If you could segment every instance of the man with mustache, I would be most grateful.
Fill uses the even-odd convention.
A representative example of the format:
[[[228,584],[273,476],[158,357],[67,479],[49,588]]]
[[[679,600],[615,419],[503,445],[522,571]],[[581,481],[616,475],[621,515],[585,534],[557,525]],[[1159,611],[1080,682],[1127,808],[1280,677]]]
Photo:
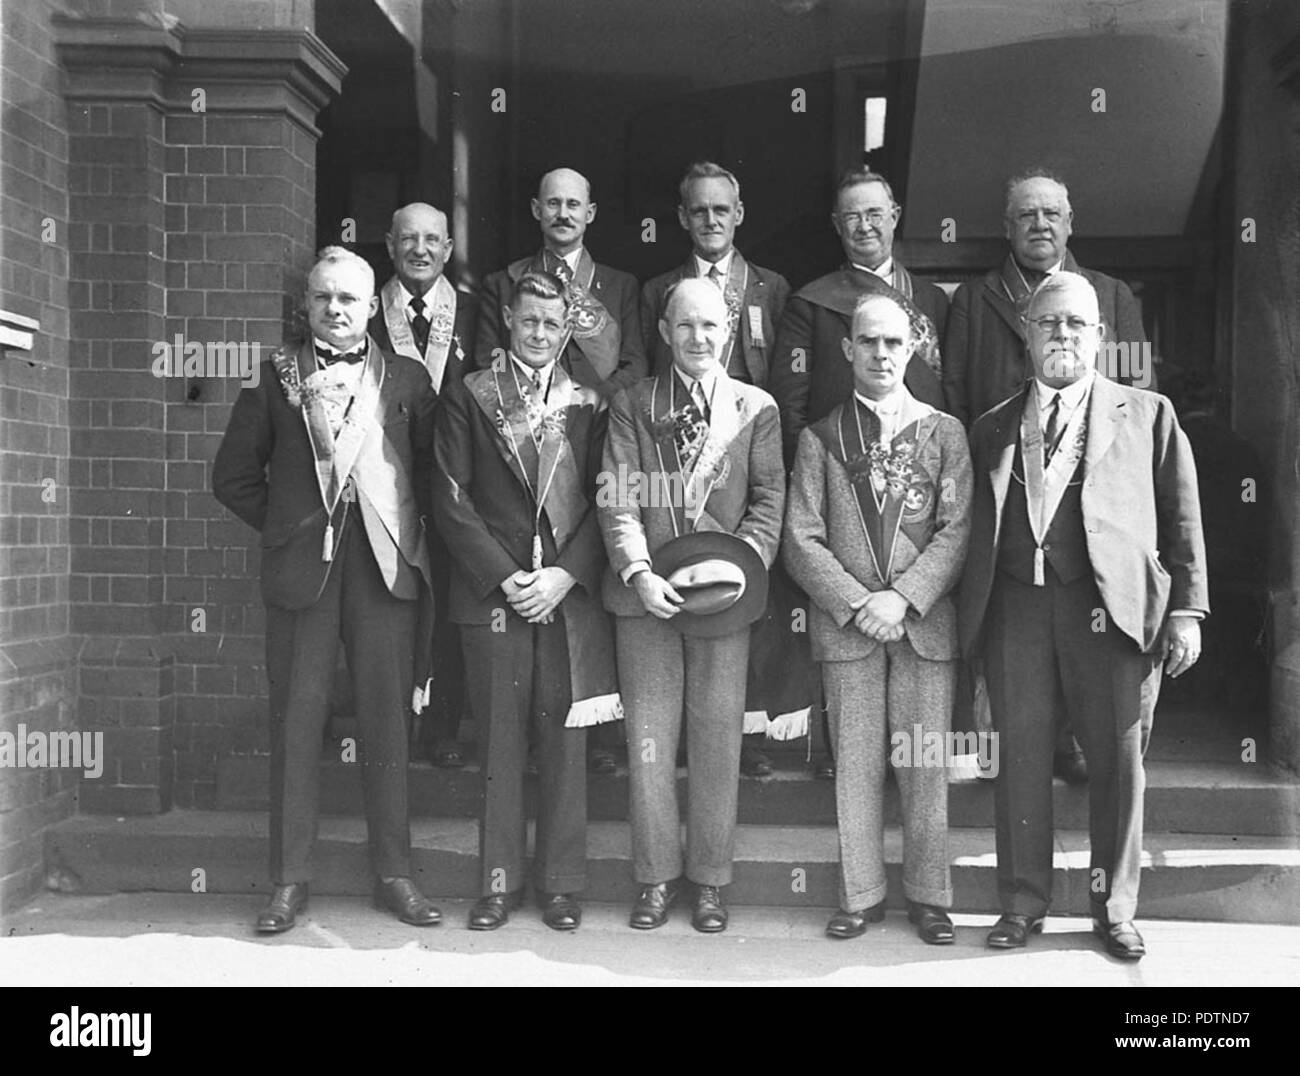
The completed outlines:
[[[380,348],[414,359],[426,368],[436,397],[472,368],[474,326],[477,313],[473,297],[453,287],[443,273],[453,246],[444,212],[418,201],[397,209],[384,241],[395,272],[379,292],[380,307],[370,324],[370,333]],[[429,537],[437,617],[434,628],[432,697],[420,723],[421,748],[435,766],[460,769],[465,759],[456,737],[465,703],[464,676],[458,630],[448,619],[448,554],[437,531],[430,528]]]
[[[979,418],[970,432],[975,487],[969,551],[959,596],[959,632],[965,656],[981,658],[1002,759],[995,787],[997,877],[1002,916],[986,938],[989,948],[1020,948],[1041,928],[1050,906],[1053,862],[1052,759],[1056,722],[1067,713],[1090,762],[1089,829],[1092,926],[1115,958],[1137,961],[1146,953],[1134,923],[1141,870],[1145,751],[1162,670],[1178,677],[1198,660],[1201,648],[1200,619],[1209,612],[1205,556],[1195,464],[1169,399],[1097,376],[1096,359],[1104,328],[1096,293],[1087,277],[1062,269],[1041,282],[1026,307],[1032,377],[1020,391]]]
[[[256,921],[259,933],[287,932],[307,905],[311,852],[316,833],[319,762],[338,645],[344,643],[364,746],[362,769],[376,904],[411,925],[436,925],[442,916],[412,882],[407,796],[408,724],[412,701],[427,687],[432,624],[432,593],[423,519],[429,515],[434,396],[426,371],[412,360],[382,352],[367,335],[367,321],[376,311],[373,271],[363,259],[340,247],[327,247],[307,278],[306,307],[312,340],[297,348],[276,349],[257,385],[241,390],[213,465],[212,481],[215,498],[261,534],[261,573],[266,622],[271,741],[270,900]]]
[[[968,427],[985,411],[1018,392],[1033,372],[1026,348],[1024,318],[1030,294],[1047,276],[1061,269],[1083,275],[1096,291],[1105,342],[1125,342],[1128,355],[1141,354],[1146,338],[1138,305],[1127,285],[1102,273],[1080,268],[1066,245],[1072,232],[1073,213],[1064,181],[1046,169],[1035,167],[1011,177],[1006,184],[1004,226],[1010,249],[1002,266],[960,286],[954,295],[944,341],[943,380],[948,409]],[[1086,758],[1067,724],[1060,731],[1054,759],[1054,772],[1072,785],[1087,783]],[[1100,369],[1103,376],[1155,390],[1155,371],[1130,367],[1129,371]]]
[[[531,202],[532,214],[539,224],[543,242],[542,250],[486,277],[477,329],[476,364],[480,370],[505,361],[510,337],[504,314],[514,284],[528,271],[550,272],[563,282],[568,300],[569,331],[558,360],[575,383],[594,389],[603,400],[645,376],[647,369],[638,310],[639,285],[632,275],[595,262],[583,243],[587,227],[597,216],[587,177],[567,167],[545,173]],[[608,776],[615,771],[616,730],[599,729],[587,739],[591,772]]]

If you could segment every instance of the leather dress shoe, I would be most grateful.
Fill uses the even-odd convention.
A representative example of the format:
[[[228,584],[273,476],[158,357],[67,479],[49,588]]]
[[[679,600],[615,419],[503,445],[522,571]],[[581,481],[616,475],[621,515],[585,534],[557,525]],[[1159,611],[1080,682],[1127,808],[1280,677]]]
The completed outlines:
[[[494,930],[502,926],[508,921],[510,912],[519,908],[522,902],[522,893],[517,892],[508,894],[493,894],[479,898],[470,911],[467,925],[468,929],[481,931]]]
[[[1093,919],[1093,930],[1096,935],[1104,940],[1108,954],[1120,960],[1135,961],[1140,960],[1146,953],[1145,945],[1142,937],[1131,920],[1111,925],[1104,920]]]
[[[677,898],[681,882],[676,881],[643,886],[629,918],[629,924],[632,928],[647,930],[662,926],[667,920],[669,910]]]
[[[859,937],[866,932],[868,924],[882,922],[886,910],[883,901],[866,909],[858,911],[839,910],[829,920],[825,932],[828,937],[839,939],[847,939]]]
[[[955,932],[953,924],[947,912],[939,907],[916,903],[910,903],[908,915],[909,922],[917,926],[918,937],[925,943],[933,945],[944,945],[953,943],[955,939]]]
[[[740,758],[740,773],[745,776],[756,777],[763,777],[770,776],[774,770],[769,758],[763,751],[742,743]]]
[[[1004,913],[987,936],[986,943],[989,948],[1002,949],[1022,948],[1026,946],[1030,933],[1041,933],[1045,918],[1012,913]]]
[[[410,925],[421,926],[437,925],[441,920],[441,913],[418,889],[409,878],[400,877],[389,880],[380,879],[375,885],[374,902],[376,907],[394,914],[399,920]]]
[[[716,933],[725,930],[728,922],[728,914],[721,897],[718,887],[699,884],[697,888],[691,922],[694,929],[704,933]]]
[[[290,930],[295,924],[297,914],[306,910],[309,896],[307,883],[293,883],[275,886],[267,905],[259,914],[256,921],[256,931],[260,933],[280,933]]]
[[[578,902],[569,894],[539,894],[543,910],[543,921],[546,926],[558,931],[574,931],[581,925],[582,909]]]
[[[594,748],[588,752],[588,772],[593,775],[608,776],[616,774],[617,768],[615,756],[611,751],[601,748]]]
[[[1072,739],[1067,748],[1055,750],[1053,757],[1053,774],[1065,780],[1067,784],[1074,786],[1085,785],[1089,779],[1086,759],[1079,745]]]

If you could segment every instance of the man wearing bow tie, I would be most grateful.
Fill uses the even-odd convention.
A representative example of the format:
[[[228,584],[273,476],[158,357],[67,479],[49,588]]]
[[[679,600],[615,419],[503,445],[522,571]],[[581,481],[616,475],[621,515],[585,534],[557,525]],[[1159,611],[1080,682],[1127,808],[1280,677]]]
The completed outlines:
[[[545,924],[556,930],[576,930],[582,918],[577,896],[586,885],[586,728],[621,717],[616,688],[612,634],[598,591],[605,561],[593,500],[606,416],[596,391],[576,384],[557,360],[565,336],[567,296],[561,282],[548,274],[529,272],[516,282],[505,312],[511,340],[507,362],[470,374],[440,401],[436,431],[435,518],[454,559],[451,588],[451,618],[461,626],[468,680],[480,731],[484,795],[481,820],[481,896],[470,912],[469,929],[490,930],[502,926],[521,902],[525,883],[524,769],[529,728],[534,729],[538,752],[539,798],[533,877]]]
[[[370,333],[380,347],[420,362],[428,372],[435,395],[440,396],[472,366],[474,328],[477,312],[473,296],[456,290],[443,274],[453,246],[444,212],[418,201],[396,210],[385,242],[395,273],[380,290],[380,309],[370,322]],[[448,555],[436,530],[429,535],[437,618],[434,629],[432,698],[420,724],[421,747],[432,762],[442,767],[459,768],[465,761],[456,737],[465,703],[464,676],[458,630],[447,617]]]
[[[947,750],[948,736],[959,654],[954,603],[948,595],[960,578],[970,527],[971,465],[963,428],[957,420],[916,399],[902,383],[912,347],[909,314],[889,296],[868,295],[859,300],[842,350],[855,378],[851,397],[801,433],[791,485],[782,549],[789,571],[814,602],[809,627],[815,657],[821,664],[837,765],[836,795],[841,858],[841,906],[825,930],[832,938],[854,938],[885,916],[884,789],[890,761],[898,783],[904,830],[903,889],[920,938],[930,945],[953,942],[951,874],[947,849]]]
[[[1028,348],[1034,376],[1019,393],[980,416],[970,434],[976,489],[969,554],[960,589],[959,626],[964,654],[982,659],[1001,758],[995,789],[998,891],[1003,914],[986,939],[992,948],[1019,948],[1041,927],[1050,904],[1053,860],[1052,761],[1055,722],[1068,713],[1089,762],[1090,891],[1094,930],[1117,959],[1139,960],[1146,950],[1134,923],[1141,869],[1144,778],[1143,760],[1162,668],[1177,677],[1197,661],[1201,646],[1199,622],[1209,608],[1197,479],[1191,451],[1168,398],[1099,377],[1094,367],[1103,330],[1097,295],[1088,278],[1062,269],[1041,282],[1027,305]]]
[[[1143,388],[1156,389],[1155,366],[1145,365],[1146,337],[1138,304],[1126,283],[1102,273],[1079,267],[1066,244],[1072,233],[1073,213],[1064,181],[1044,168],[1032,168],[1007,180],[1005,195],[1005,232],[1010,248],[1002,266],[960,286],[955,292],[944,340],[943,380],[948,409],[968,427],[985,411],[1020,391],[1033,372],[1026,348],[1025,314],[1030,295],[1047,275],[1062,269],[1084,275],[1096,291],[1104,341],[1125,345],[1116,355],[1125,357],[1129,368],[1100,369],[1101,375]],[[1053,765],[1055,773],[1071,784],[1086,784],[1088,774],[1085,756],[1067,725],[1059,731]]]
[[[676,536],[703,531],[724,531],[751,543],[769,568],[776,556],[785,494],[778,415],[773,401],[762,389],[730,379],[720,365],[728,335],[726,303],[718,289],[704,279],[679,281],[670,296],[659,330],[674,352],[673,369],[621,391],[612,401],[602,471],[621,493],[598,500],[598,514],[610,562],[603,585],[605,607],[615,615],[619,679],[626,716],[635,879],[641,888],[629,922],[636,929],[662,926],[678,894],[682,875],[694,886],[693,926],[704,933],[725,930],[728,916],[718,889],[731,881],[750,626],[709,638],[691,637],[672,625],[682,595],[651,567],[656,552]],[[689,776],[686,853],[683,865],[676,787],[676,752],[684,724],[688,744]],[[641,497],[621,488],[625,476],[643,476],[654,490]]]
[[[408,725],[413,696],[422,696],[428,677],[433,597],[422,516],[427,515],[434,397],[426,372],[412,360],[383,353],[367,336],[366,324],[376,307],[373,272],[363,260],[342,248],[328,247],[308,276],[306,309],[313,340],[296,349],[279,349],[265,365],[259,384],[241,391],[213,466],[213,492],[219,501],[261,534],[262,593],[267,609],[267,671],[270,691],[272,795],[270,829],[272,897],[256,922],[259,932],[286,932],[307,904],[318,804],[318,770],[331,678],[340,637],[345,648],[363,744],[361,758],[376,903],[412,925],[435,925],[441,916],[411,881],[407,791]]]
[[[587,177],[569,168],[559,168],[545,174],[531,203],[532,214],[539,224],[543,245],[540,251],[486,277],[483,287],[484,295],[477,328],[476,365],[481,369],[504,362],[510,334],[503,315],[515,282],[528,270],[552,273],[563,282],[569,302],[569,327],[559,361],[574,382],[593,389],[606,401],[618,390],[641,379],[648,372],[638,313],[638,283],[632,275],[595,262],[584,243],[586,230],[597,214]],[[616,728],[594,730],[588,741],[591,772],[608,776],[615,771]]]
[[[679,184],[678,222],[690,238],[692,249],[685,263],[646,282],[641,291],[641,325],[654,373],[666,374],[673,365],[672,348],[657,331],[667,293],[679,280],[697,278],[709,279],[726,300],[730,333],[721,364],[731,379],[766,387],[777,325],[791,290],[782,275],[748,261],[734,245],[736,229],[746,217],[738,178],[728,170],[708,161],[692,164]],[[778,568],[773,570],[768,614],[755,627],[752,640],[746,718],[746,736],[741,755],[741,773],[759,778],[772,774],[773,766],[762,748],[769,729],[783,738],[794,738],[806,726],[814,675],[804,632],[790,632],[791,608],[801,604]]]

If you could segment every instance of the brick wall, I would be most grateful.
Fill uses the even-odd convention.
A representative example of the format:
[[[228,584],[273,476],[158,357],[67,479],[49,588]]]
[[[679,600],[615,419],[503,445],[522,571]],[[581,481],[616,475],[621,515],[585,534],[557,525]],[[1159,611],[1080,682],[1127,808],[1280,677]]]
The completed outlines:
[[[50,4],[38,2],[3,5],[0,88],[0,308],[40,321],[33,352],[7,351],[0,358],[0,730],[16,735],[19,728],[44,733],[74,726],[75,676],[71,662],[67,607],[69,591],[68,394],[68,144],[63,103],[49,22]],[[0,912],[18,904],[42,883],[44,830],[73,811],[77,771],[2,767],[0,771]]]

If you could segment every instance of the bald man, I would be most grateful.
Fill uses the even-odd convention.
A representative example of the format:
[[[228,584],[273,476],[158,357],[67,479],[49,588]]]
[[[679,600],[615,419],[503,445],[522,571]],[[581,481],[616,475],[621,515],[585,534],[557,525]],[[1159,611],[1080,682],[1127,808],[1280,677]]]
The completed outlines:
[[[575,383],[595,390],[605,403],[619,390],[645,377],[648,368],[641,331],[638,281],[631,275],[596,262],[584,245],[585,235],[597,212],[588,178],[571,168],[558,168],[543,175],[530,206],[539,225],[543,249],[487,276],[477,329],[476,364],[480,370],[505,361],[510,339],[504,312],[515,284],[527,271],[551,272],[565,284],[569,310],[569,330],[558,361]],[[610,776],[617,770],[614,752],[620,742],[616,725],[597,727],[588,738],[589,768],[593,774]]]
[[[669,296],[658,330],[673,352],[672,368],[619,392],[612,402],[601,477],[635,475],[648,477],[650,486],[681,495],[634,495],[635,485],[615,497],[597,497],[597,511],[610,562],[603,585],[605,607],[614,614],[618,671],[627,727],[634,871],[640,890],[629,924],[637,930],[663,925],[684,876],[693,886],[693,927],[702,932],[724,931],[728,916],[718,889],[731,882],[750,629],[749,623],[708,639],[689,635],[673,625],[681,595],[651,567],[656,552],[676,536],[705,531],[731,533],[753,545],[769,569],[776,555],[786,492],[779,418],[774,400],[760,388],[731,379],[722,366],[729,334],[726,303],[720,289],[703,277],[680,280]],[[676,786],[676,754],[684,724],[689,758],[685,857],[681,846]]]
[[[419,362],[427,371],[435,396],[441,396],[453,382],[460,381],[472,362],[477,311],[473,297],[452,287],[444,272],[453,247],[445,213],[431,205],[417,201],[396,210],[384,241],[395,272],[379,292],[379,307],[368,328],[378,347]],[[433,659],[434,682],[429,707],[420,720],[420,750],[436,765],[450,769],[464,766],[464,753],[456,737],[466,700],[459,631],[448,619],[449,557],[437,529],[428,527],[437,616],[434,630]]]

